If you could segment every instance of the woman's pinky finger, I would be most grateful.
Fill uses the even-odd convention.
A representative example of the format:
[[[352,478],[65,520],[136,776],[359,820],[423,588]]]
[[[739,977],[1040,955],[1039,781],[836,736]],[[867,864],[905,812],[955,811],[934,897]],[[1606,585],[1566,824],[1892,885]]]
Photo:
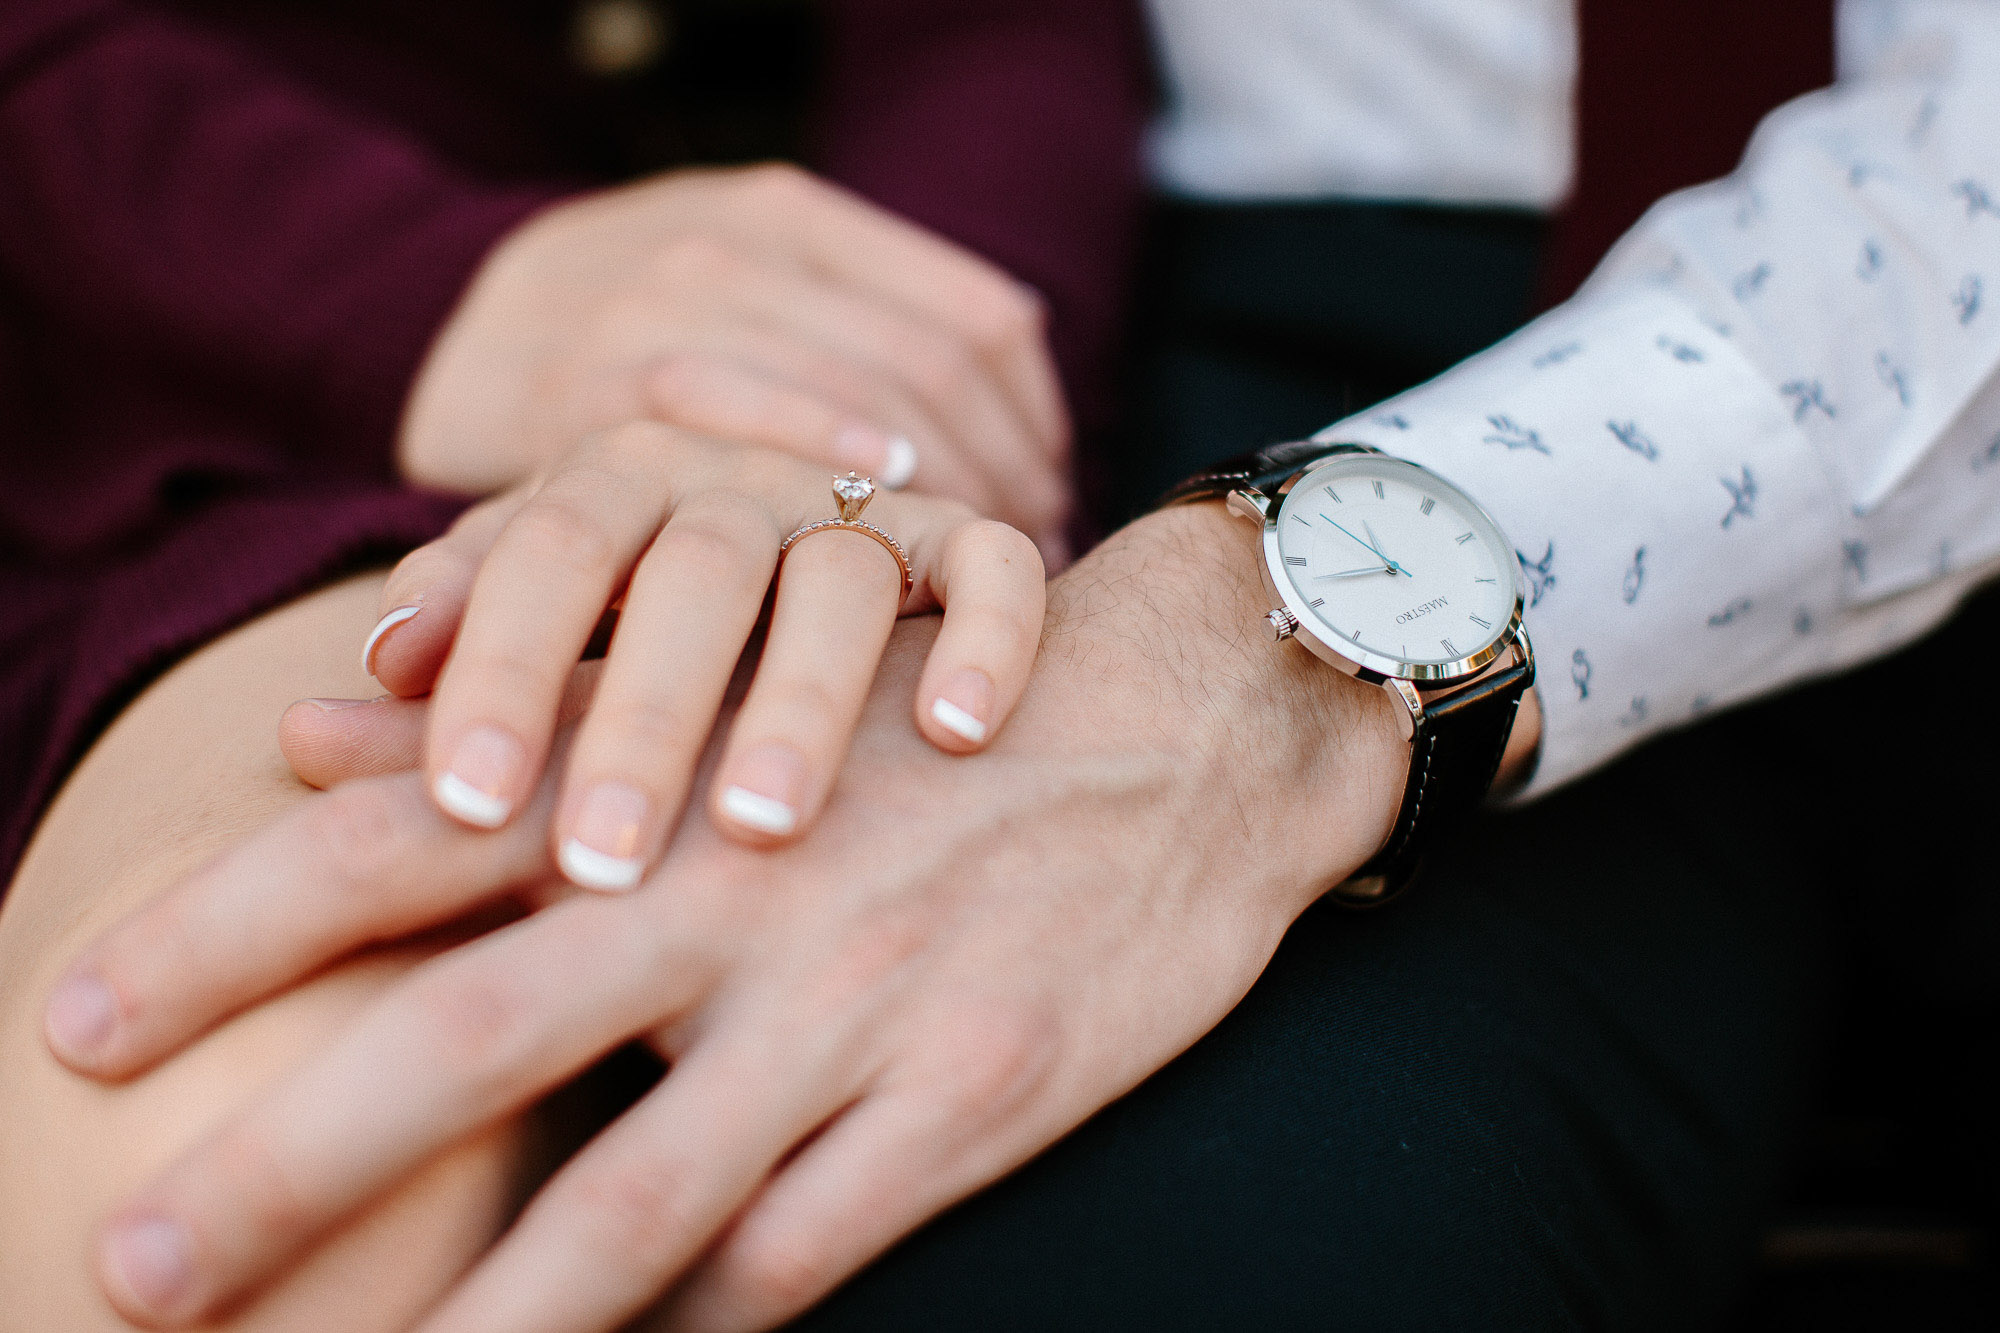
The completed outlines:
[[[476,505],[461,515],[443,535],[406,555],[391,572],[381,594],[382,615],[370,631],[362,647],[362,667],[392,693],[406,698],[424,694],[432,690],[464,615],[476,573],[501,531],[528,498],[529,489],[518,487]]]
[[[920,731],[937,747],[950,753],[971,753],[986,746],[1018,702],[1031,672],[1040,641],[1046,606],[1046,582],[1043,562],[1034,543],[1018,530],[990,519],[962,525],[946,540],[931,586],[945,609],[942,628],[929,654],[916,697],[916,721]]]

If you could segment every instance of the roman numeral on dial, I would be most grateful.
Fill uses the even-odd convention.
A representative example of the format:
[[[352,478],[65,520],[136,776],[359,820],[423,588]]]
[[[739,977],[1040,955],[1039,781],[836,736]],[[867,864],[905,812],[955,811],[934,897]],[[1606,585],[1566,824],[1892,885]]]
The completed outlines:
[[[1470,616],[1471,621],[1482,630],[1490,630],[1492,627],[1490,622],[1475,614]]]
[[[1455,538],[1456,544],[1462,545],[1474,539],[1475,534],[1471,530]]]
[[[1443,649],[1447,656],[1455,658],[1460,654],[1449,638],[1445,638],[1440,640]]]
[[[1286,556],[1284,559],[1285,564],[1292,566],[1298,566],[1302,567],[1307,565],[1307,559],[1302,556]]]
[[[1330,484],[1324,488],[1327,495],[1336,503],[1342,503],[1341,498]]]
[[[1376,480],[1371,483],[1375,495],[1378,500],[1385,498],[1384,484],[1380,480]]]
[[[1421,513],[1426,516],[1430,515],[1435,506],[1435,501],[1433,497],[1426,496],[1422,500],[1420,507]]]

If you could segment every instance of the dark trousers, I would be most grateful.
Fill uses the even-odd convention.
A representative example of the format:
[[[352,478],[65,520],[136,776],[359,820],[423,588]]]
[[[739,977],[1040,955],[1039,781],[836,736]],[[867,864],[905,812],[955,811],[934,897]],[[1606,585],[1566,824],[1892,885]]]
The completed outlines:
[[[1841,1209],[1943,1210],[1991,1231],[1999,1174],[1992,1130],[2000,886],[1964,857],[1986,841],[2000,793],[1991,771],[2000,713],[1969,699],[1943,727],[1916,682],[1940,661],[1992,660],[2000,598],[1988,594],[1939,635],[1874,667],[1672,736],[1530,807],[1482,816],[1396,904],[1365,914],[1322,905],[1301,918],[1246,1001],[1193,1049],[1020,1172],[922,1229],[802,1323],[807,1330],[1172,1329],[1688,1329],[1724,1323],[1779,1194]],[[1753,1328],[1990,1328],[1996,1307],[1990,1266],[1966,1272],[1839,1270],[1761,1302]],[[1802,1130],[1887,1125],[1887,1137],[1830,1184],[1796,1176],[1815,1157]]]
[[[1684,1328],[1713,1323],[1726,1303],[1771,1196],[1809,1067],[1826,927],[1817,897],[1778,838],[1749,837],[1714,810],[1756,807],[1755,761],[1725,728],[1664,744],[1639,761],[1518,813],[1485,819],[1397,905],[1362,915],[1323,905],[1301,918],[1249,998],[1196,1047],[1018,1174],[931,1224],[803,1322],[811,1330],[1533,1329]]]
[[[1724,1322],[1809,1126],[1823,1122],[1830,1099],[1869,1123],[1900,1115],[1904,1176],[1930,1174],[1990,1216],[1995,1157],[1980,1075],[1992,1067],[2000,893],[1961,857],[1982,844],[2000,795],[1990,758],[2000,719],[1974,692],[1927,690],[1943,666],[1994,661],[2000,605],[1990,599],[1933,640],[1846,680],[1812,687],[1663,741],[1529,808],[1488,814],[1454,841],[1401,901],[1371,914],[1320,906],[1301,918],[1245,1002],[1197,1046],[1018,1173],[932,1222],[801,1322],[809,1329],[1680,1329]],[[1120,484],[1103,491],[1111,518],[1210,458],[1307,431],[1445,367],[1525,318],[1539,234],[1527,218],[1403,209],[1172,209],[1156,248]]]

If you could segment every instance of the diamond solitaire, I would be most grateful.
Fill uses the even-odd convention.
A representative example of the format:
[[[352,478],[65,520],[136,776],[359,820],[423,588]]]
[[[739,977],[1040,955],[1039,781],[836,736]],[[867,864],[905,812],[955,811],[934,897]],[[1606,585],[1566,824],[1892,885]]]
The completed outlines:
[[[834,495],[840,507],[840,521],[853,523],[867,507],[875,492],[875,485],[872,480],[852,471],[833,480],[832,487]]]

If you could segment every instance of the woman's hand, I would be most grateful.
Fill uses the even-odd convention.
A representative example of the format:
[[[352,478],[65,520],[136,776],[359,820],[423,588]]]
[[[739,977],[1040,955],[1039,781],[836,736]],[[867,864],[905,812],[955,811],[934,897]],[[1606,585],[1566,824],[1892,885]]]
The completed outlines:
[[[1296,912],[1380,845],[1393,818],[1408,757],[1386,695],[1254,636],[1263,596],[1248,562],[1201,553],[1239,535],[1218,512],[1179,511],[1148,519],[1063,581],[1045,658],[1008,733],[985,755],[946,757],[909,727],[904,703],[938,630],[928,619],[900,626],[834,802],[808,839],[773,852],[747,851],[691,817],[661,865],[634,894],[572,894],[424,964],[335,1042],[161,1175],[108,1222],[98,1271],[127,1316],[179,1327],[247,1292],[416,1164],[539,1097],[621,1042],[642,1036],[672,1061],[667,1077],[566,1165],[425,1326],[432,1333],[612,1329],[668,1292],[667,1328],[767,1328],[799,1312],[920,1222],[1025,1160],[1187,1047],[1247,990]],[[353,778],[275,824],[91,945],[56,992],[49,1028],[58,1056],[86,1075],[113,1079],[150,1066],[219,1020],[366,942],[426,929],[526,887],[536,903],[551,883],[541,826],[554,800],[550,779],[524,817],[495,835],[473,834],[437,814],[416,774],[364,777],[416,760],[426,704],[399,700],[329,713],[302,704],[287,721],[287,753],[320,779]],[[94,989],[115,1017],[84,1040],[65,1040],[61,1011],[71,988]]]
[[[682,171],[564,203],[531,220],[497,248],[434,343],[407,404],[399,453],[406,477],[423,484],[487,495],[536,473],[583,433],[646,417],[707,434],[767,446],[840,470],[859,469],[892,489],[910,483],[1021,527],[1059,562],[1066,509],[1068,425],[1036,295],[987,262],[794,167],[768,167]]]
[[[462,822],[489,830],[509,823],[533,792],[546,761],[565,684],[613,600],[623,599],[595,702],[568,756],[551,835],[558,863],[574,884],[603,891],[631,889],[658,854],[687,800],[695,768],[771,587],[783,539],[803,524],[836,516],[826,471],[765,449],[739,447],[646,422],[590,438],[544,477],[470,510],[448,534],[404,559],[384,587],[385,615],[363,651],[364,663],[397,694],[435,692],[424,764],[439,807]],[[916,694],[916,725],[939,748],[957,754],[982,749],[1015,705],[1033,664],[1044,617],[1045,577],[1036,549],[1020,532],[949,501],[905,494],[878,497],[864,518],[902,542],[914,582],[906,597],[896,557],[869,535],[835,529],[803,535],[785,556],[760,660],[710,788],[711,817],[735,839],[768,846],[796,836],[816,817],[836,778],[896,616],[946,607],[944,626]]]

